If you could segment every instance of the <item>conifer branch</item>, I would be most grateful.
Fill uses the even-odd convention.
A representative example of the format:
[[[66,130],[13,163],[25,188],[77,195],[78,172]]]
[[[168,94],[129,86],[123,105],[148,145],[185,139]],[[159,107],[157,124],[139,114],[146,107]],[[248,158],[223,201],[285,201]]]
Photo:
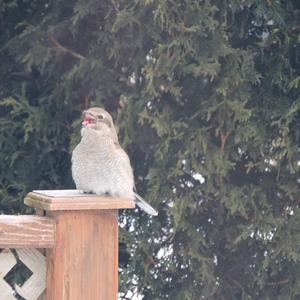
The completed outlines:
[[[66,53],[68,53],[77,58],[81,60],[84,59],[85,59],[85,57],[78,53],[72,50],[67,48],[62,45],[51,35],[49,35],[49,39],[56,47],[57,48],[62,51]]]

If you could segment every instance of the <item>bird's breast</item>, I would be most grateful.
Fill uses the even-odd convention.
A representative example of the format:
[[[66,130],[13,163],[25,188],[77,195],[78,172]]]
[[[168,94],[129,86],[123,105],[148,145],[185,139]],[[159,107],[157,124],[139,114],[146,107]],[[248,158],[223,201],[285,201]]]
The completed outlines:
[[[72,173],[77,189],[83,190],[87,192],[92,192],[98,194],[103,194],[108,193],[112,195],[132,195],[133,189],[133,181],[132,174],[127,174],[127,166],[123,165],[118,158],[115,151],[115,146],[112,140],[97,138],[91,140],[82,138],[81,142],[77,145],[72,154]]]

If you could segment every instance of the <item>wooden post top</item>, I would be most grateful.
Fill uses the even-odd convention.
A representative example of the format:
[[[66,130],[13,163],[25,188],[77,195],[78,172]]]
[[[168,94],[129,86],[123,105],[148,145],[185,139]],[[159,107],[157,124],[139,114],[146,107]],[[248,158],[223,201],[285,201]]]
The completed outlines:
[[[24,202],[27,205],[38,209],[42,209],[47,211],[76,210],[96,210],[117,209],[134,208],[135,204],[133,200],[122,198],[106,196],[101,196],[93,194],[85,194],[80,191],[76,190],[36,190],[26,195]]]

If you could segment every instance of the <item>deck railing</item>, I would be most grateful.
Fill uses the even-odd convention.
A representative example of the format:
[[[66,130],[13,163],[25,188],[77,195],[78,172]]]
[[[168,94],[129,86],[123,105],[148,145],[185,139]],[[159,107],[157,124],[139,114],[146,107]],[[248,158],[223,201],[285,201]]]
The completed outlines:
[[[118,209],[129,208],[134,208],[134,202],[127,199],[82,194],[74,190],[53,190],[51,191],[35,191],[28,194],[25,199],[25,204],[35,208],[38,215],[23,215],[16,216],[0,215],[0,246],[3,250],[0,254],[0,300],[16,300],[17,294],[27,300],[117,300],[118,290]],[[7,274],[19,263],[25,264],[32,274],[21,286],[17,285],[11,286],[6,279]]]

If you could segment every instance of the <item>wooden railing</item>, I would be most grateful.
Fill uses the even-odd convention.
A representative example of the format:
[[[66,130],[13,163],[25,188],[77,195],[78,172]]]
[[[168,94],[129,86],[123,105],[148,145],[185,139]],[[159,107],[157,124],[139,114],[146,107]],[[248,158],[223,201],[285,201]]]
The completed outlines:
[[[74,190],[56,190],[52,191],[35,191],[28,194],[25,199],[25,204],[35,208],[38,215],[24,216],[14,216],[0,215],[0,246],[3,250],[0,254],[0,300],[15,300],[17,294],[28,300],[44,299],[49,300],[116,300],[118,292],[118,209],[135,207],[133,201],[125,199],[82,194]],[[5,279],[10,270],[12,270],[19,260],[31,270],[32,274],[21,286],[10,286]],[[16,251],[10,251],[13,247]]]

